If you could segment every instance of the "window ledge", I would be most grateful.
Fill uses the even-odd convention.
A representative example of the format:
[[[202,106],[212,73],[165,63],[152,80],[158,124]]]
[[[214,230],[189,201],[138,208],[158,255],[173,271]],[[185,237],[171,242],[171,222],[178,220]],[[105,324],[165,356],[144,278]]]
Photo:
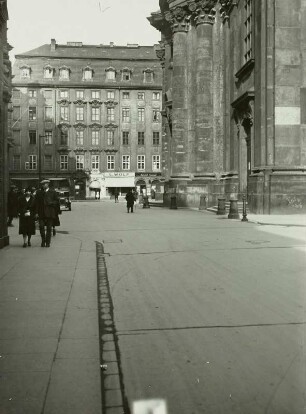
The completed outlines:
[[[240,80],[250,73],[254,66],[255,62],[256,61],[252,58],[242,66],[240,70],[237,73],[236,71],[235,77],[239,80]]]

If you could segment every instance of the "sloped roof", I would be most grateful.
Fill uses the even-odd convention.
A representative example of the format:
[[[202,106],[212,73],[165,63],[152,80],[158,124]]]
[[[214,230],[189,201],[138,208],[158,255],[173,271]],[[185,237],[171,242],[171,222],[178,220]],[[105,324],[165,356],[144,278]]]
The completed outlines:
[[[141,46],[135,45],[131,46],[99,45],[84,45],[80,46],[60,45],[56,44],[55,50],[52,52],[50,44],[45,44],[27,52],[16,55],[16,58],[21,57],[36,57],[59,58],[103,59],[122,60],[157,60],[154,48],[154,46]]]

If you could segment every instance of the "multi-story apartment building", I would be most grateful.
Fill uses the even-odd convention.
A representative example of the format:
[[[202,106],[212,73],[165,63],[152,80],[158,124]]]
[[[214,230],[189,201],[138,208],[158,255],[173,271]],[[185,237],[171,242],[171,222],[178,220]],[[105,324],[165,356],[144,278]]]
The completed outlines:
[[[0,87],[0,138],[0,249],[9,243],[9,238],[7,228],[7,197],[9,180],[8,173],[8,157],[10,142],[9,143],[8,124],[8,106],[11,96],[11,64],[9,58],[9,52],[11,48],[7,41],[7,22],[8,18],[7,1],[5,0],[0,2],[0,80],[1,78]]]
[[[79,42],[70,42],[66,45],[58,45],[53,38],[51,43],[17,56],[13,68],[13,111],[12,132],[15,144],[10,161],[10,176],[12,181],[23,187],[32,183],[36,184],[41,177],[47,177],[53,181],[55,187],[69,186],[76,198],[92,197],[98,192],[103,196],[113,194],[115,187],[125,193],[127,188],[137,186],[139,191],[145,189],[150,193],[151,185],[159,187],[161,181],[161,150],[162,140],[161,117],[161,98],[162,72],[153,46],[141,46],[130,43],[126,46],[104,45],[84,45]]]
[[[164,67],[163,98],[164,132],[163,146],[166,195],[176,191],[179,205],[199,205],[200,194],[206,194],[208,205],[216,205],[218,197],[234,198],[247,196],[250,210],[257,213],[306,212],[306,70],[305,26],[306,16],[305,1],[247,0],[159,0],[160,11],[152,14],[149,20],[162,34],[158,54]]]

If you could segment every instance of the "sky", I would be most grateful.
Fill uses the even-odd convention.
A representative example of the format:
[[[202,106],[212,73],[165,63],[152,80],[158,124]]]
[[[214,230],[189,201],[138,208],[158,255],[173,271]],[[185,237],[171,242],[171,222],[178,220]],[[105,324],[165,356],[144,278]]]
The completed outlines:
[[[125,45],[129,43],[136,43],[142,45],[151,45],[160,41],[160,33],[150,25],[146,18],[153,12],[159,10],[159,0],[8,0],[9,19],[8,24],[8,41],[13,48],[10,59],[14,60],[14,55],[31,50],[43,44],[50,44],[51,38],[56,39],[57,44],[65,44],[70,41],[77,41],[86,44],[108,44],[113,41],[115,45]]]

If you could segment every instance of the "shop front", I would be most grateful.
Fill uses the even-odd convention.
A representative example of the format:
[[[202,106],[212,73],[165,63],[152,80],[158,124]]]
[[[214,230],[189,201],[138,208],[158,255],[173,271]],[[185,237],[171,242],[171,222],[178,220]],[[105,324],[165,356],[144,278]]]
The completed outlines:
[[[117,191],[120,195],[125,195],[129,189],[135,188],[135,172],[104,172],[105,182],[106,194],[112,198]]]
[[[146,195],[153,199],[161,200],[163,199],[164,185],[164,179],[159,172],[155,173],[143,173],[139,172],[135,174],[135,184],[138,194]]]

